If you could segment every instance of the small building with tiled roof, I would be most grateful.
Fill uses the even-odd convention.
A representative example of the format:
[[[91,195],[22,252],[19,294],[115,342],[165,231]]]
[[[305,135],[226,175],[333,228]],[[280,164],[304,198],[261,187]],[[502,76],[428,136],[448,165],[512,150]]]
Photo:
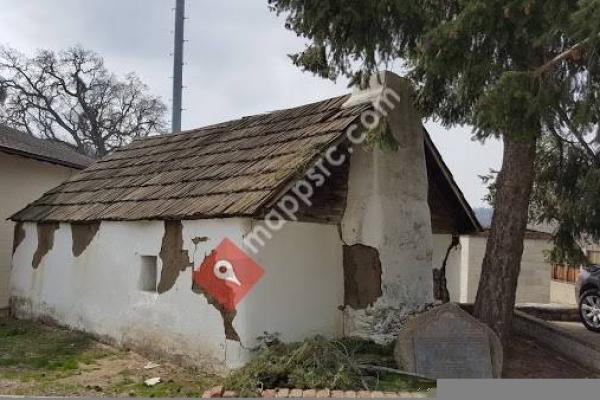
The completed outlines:
[[[49,317],[65,325],[113,339],[127,345],[200,362],[209,361],[233,365],[243,362],[263,332],[278,332],[283,341],[293,341],[317,334],[328,336],[356,335],[389,342],[401,318],[433,301],[432,268],[451,242],[452,235],[478,231],[482,229],[412,107],[412,92],[408,82],[391,73],[381,73],[362,91],[294,108],[262,114],[179,133],[138,139],[91,165],[11,217],[16,222],[11,295],[14,314],[25,317]]]
[[[44,193],[63,182],[91,164],[93,160],[76,152],[65,145],[37,138],[0,124],[0,275],[0,310],[7,311],[9,303],[9,277],[11,266],[12,245],[13,237],[13,223],[7,220],[11,215],[39,197]]]

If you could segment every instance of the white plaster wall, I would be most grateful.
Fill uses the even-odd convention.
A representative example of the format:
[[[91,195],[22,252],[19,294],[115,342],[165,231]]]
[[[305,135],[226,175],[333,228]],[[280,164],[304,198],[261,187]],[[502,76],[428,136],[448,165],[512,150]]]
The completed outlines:
[[[95,238],[80,257],[74,258],[71,252],[71,232],[69,224],[60,224],[60,228],[55,234],[53,249],[46,255],[36,270],[31,267],[32,256],[37,246],[36,224],[25,224],[26,238],[14,254],[14,266],[11,278],[11,296],[16,299],[16,311],[18,315],[29,317],[48,316],[67,326],[114,339],[118,343],[150,348],[188,356],[195,361],[206,359],[223,359],[225,342],[220,314],[200,296],[191,293],[191,268],[181,274],[172,290],[160,295],[139,290],[137,286],[141,264],[141,255],[158,255],[164,231],[164,222],[151,222],[103,222]],[[213,235],[242,236],[241,221],[234,220],[221,223],[206,223],[206,230],[211,230]],[[158,258],[159,271],[161,266]]]
[[[467,274],[466,297],[466,302],[473,303],[475,300],[481,273],[481,265],[485,254],[486,238],[481,237],[471,236],[468,240],[469,245],[468,247]],[[464,298],[466,296],[460,296]]]
[[[543,239],[525,239],[520,273],[517,287],[516,300],[517,303],[550,303],[550,295],[551,267],[545,257],[545,252],[551,248],[551,243]],[[466,302],[474,302],[481,274],[481,266],[485,252],[487,238],[479,236],[470,236],[468,239],[468,256],[463,255],[468,261],[468,268]],[[462,293],[460,297],[464,297]]]
[[[240,314],[245,311],[246,320],[242,320],[249,338],[254,339],[265,331],[281,333],[281,338],[285,341],[296,341],[317,334],[328,336],[342,336],[342,313],[339,308],[343,303],[344,294],[343,275],[342,244],[337,226],[309,223],[287,222],[282,230],[274,232],[273,236],[254,258],[265,270],[265,275],[239,308]]]
[[[383,298],[395,303],[419,305],[432,300],[432,278],[431,274],[432,240],[429,210],[426,198],[421,197],[420,189],[426,190],[427,186],[419,187],[422,182],[418,179],[422,172],[407,166],[413,162],[419,164],[418,155],[407,159],[404,152],[387,152],[376,147],[356,150],[351,161],[347,205],[342,224],[342,236],[346,244],[351,245],[360,243],[378,249],[382,266]]]
[[[446,274],[447,286],[450,296],[450,301],[460,301],[461,283],[463,272],[461,268],[461,256],[462,246],[460,243],[459,246],[452,249],[449,255],[446,266]],[[432,260],[433,264],[433,268],[440,269],[442,265],[446,252],[452,240],[452,235],[446,234],[433,234],[433,256]]]
[[[69,224],[60,224],[53,247],[35,271],[30,263],[37,246],[37,232],[35,224],[25,224],[26,238],[15,253],[11,287],[15,310],[22,317],[50,317],[67,326],[111,338],[117,342],[175,356],[194,363],[236,366],[248,357],[239,343],[225,340],[223,321],[219,312],[201,295],[192,292],[192,267],[181,273],[172,289],[162,294],[140,291],[137,286],[141,263],[141,256],[159,256],[164,231],[164,222],[103,222],[96,236],[82,255],[75,259],[71,252],[71,232]],[[256,337],[264,332],[280,332],[283,340],[297,340],[317,333],[333,336],[341,334],[341,313],[337,308],[343,301],[342,249],[337,227],[317,224],[289,223],[253,258],[266,270],[264,276],[238,307],[238,313],[233,323],[245,348],[254,346]],[[252,228],[248,219],[183,221],[183,243],[195,267],[226,237],[242,246],[242,237]],[[209,237],[195,247],[191,239],[198,236]],[[159,276],[162,262],[157,257]]]
[[[551,264],[546,261],[546,254],[552,247],[551,243],[543,239],[526,239],[524,242],[524,248],[521,266],[521,271],[519,277],[516,296],[517,303],[550,303],[550,286],[552,269]]]
[[[575,285],[570,283],[555,281],[550,279],[550,302],[553,303],[563,304],[576,306],[578,304],[578,300],[576,294]]]
[[[401,313],[400,309],[416,309],[433,300],[431,219],[427,198],[428,185],[421,120],[412,106],[412,91],[409,82],[393,74],[384,72],[382,84],[372,80],[370,91],[356,94],[357,101],[364,101],[363,96],[369,101],[378,102],[382,88],[394,90],[399,98],[388,111],[387,120],[392,134],[398,145],[397,150],[381,149],[378,145],[354,147],[350,165],[346,210],[342,222],[342,238],[346,245],[362,244],[378,249],[382,270],[382,296],[367,310],[355,310],[347,306],[344,322],[346,334],[370,337],[377,340],[376,335],[386,328],[381,326],[388,318],[386,310],[392,310],[396,314]],[[353,104],[353,97],[348,101]],[[376,88],[379,83],[379,93]]]
[[[6,219],[38,198],[45,192],[58,185],[78,171],[73,169],[0,152],[0,289],[0,309],[8,307],[9,289],[9,279],[11,264],[14,224]]]
[[[470,250],[471,245],[469,236],[461,236],[460,239],[461,246],[460,269],[460,289],[458,295],[455,295],[458,301],[462,303],[468,303],[469,274],[470,258],[471,255]]]

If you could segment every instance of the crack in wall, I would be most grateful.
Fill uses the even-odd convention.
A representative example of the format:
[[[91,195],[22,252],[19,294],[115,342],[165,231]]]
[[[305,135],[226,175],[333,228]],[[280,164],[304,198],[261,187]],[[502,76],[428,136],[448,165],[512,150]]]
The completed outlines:
[[[162,267],[160,279],[157,289],[157,293],[164,293],[172,288],[181,272],[185,271],[189,267],[195,264],[189,261],[189,254],[187,250],[183,250],[182,221],[165,221],[165,230],[159,255],[162,261]],[[237,313],[235,310],[228,310],[221,305],[217,300],[202,290],[192,279],[192,292],[204,296],[211,305],[220,312],[223,322],[225,335],[226,339],[241,342],[239,335],[233,326],[233,321]],[[192,239],[196,250],[197,245],[208,240],[207,236],[200,236]]]
[[[37,248],[33,256],[32,263],[32,267],[37,270],[44,256],[53,248],[55,232],[59,229],[59,223],[37,223],[37,231],[38,241]]]
[[[448,247],[440,269],[433,268],[433,287],[434,299],[447,304],[450,300],[450,295],[447,287],[446,268],[449,257],[452,250],[460,245],[460,239],[458,235],[452,235],[451,242]]]
[[[209,238],[205,236],[201,236],[199,237],[194,237],[192,240],[193,243],[196,247],[199,243],[204,242],[205,242],[209,240]]]
[[[182,225],[181,221],[178,220],[174,221],[164,221],[165,230],[159,255],[162,262],[162,266],[160,280],[156,290],[160,294],[170,290],[174,285],[180,273],[186,270],[189,267],[194,265],[189,260],[189,255],[187,250],[183,250]]]
[[[89,245],[99,230],[101,223],[99,220],[98,222],[86,223],[71,223],[72,248],[72,252],[75,257],[77,257],[81,255]]]
[[[224,331],[226,339],[242,343],[239,335],[233,326],[233,321],[237,313],[237,310],[228,310],[223,307],[215,298],[204,292],[200,286],[196,284],[196,282],[192,281],[192,291],[203,296],[207,299],[207,302],[217,309],[220,313],[223,320],[224,326]]]

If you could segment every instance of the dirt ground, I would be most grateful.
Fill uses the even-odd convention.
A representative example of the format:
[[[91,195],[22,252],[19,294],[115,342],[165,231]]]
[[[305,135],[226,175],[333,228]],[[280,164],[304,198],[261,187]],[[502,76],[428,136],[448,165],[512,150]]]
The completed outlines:
[[[222,382],[222,377],[204,373],[199,370],[178,366],[163,360],[151,360],[134,352],[109,346],[98,342],[85,334],[29,322],[6,319],[0,319],[0,395],[93,396],[190,397],[199,397],[206,389]],[[144,380],[160,376],[161,382],[151,387],[145,385]],[[149,365],[150,361],[158,365]]]
[[[197,374],[183,368],[161,362],[159,367],[149,370],[143,369],[149,360],[137,354],[130,352],[126,352],[108,356],[80,366],[71,373],[55,374],[42,372],[38,377],[19,371],[23,373],[0,367],[0,394],[8,395],[75,396],[132,396],[155,397],[198,397],[208,388],[212,386],[212,382],[201,374]],[[153,387],[144,386],[144,380],[153,377],[160,377],[162,382]]]
[[[134,352],[105,345],[82,333],[67,330],[26,321],[0,319],[0,395],[94,396],[199,397],[208,388],[223,383],[224,378],[195,369],[182,367],[163,360],[151,360]],[[600,376],[559,356],[529,339],[522,337],[514,337],[507,350],[503,378],[600,378]],[[159,376],[162,382],[151,387],[145,385],[144,380]],[[147,368],[150,362],[158,365]]]
[[[591,378],[600,378],[600,375],[560,356],[530,339],[519,336],[515,336],[511,340],[505,355],[503,374],[503,378],[550,379],[568,379]]]

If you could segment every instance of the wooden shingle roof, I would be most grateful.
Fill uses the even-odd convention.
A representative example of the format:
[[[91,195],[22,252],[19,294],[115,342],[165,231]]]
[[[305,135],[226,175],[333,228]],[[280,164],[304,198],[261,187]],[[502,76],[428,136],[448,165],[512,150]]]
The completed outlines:
[[[357,122],[363,112],[373,107],[369,102],[345,108],[341,106],[350,98],[346,95],[290,109],[252,116],[180,133],[136,139],[129,145],[117,150],[45,194],[39,199],[11,217],[14,221],[29,222],[83,222],[103,220],[182,220],[242,216],[261,216],[322,154],[331,144],[341,142],[348,127]],[[424,131],[426,157],[429,181],[429,200],[434,231],[448,233],[480,231],[481,227],[428,134]]]
[[[332,143],[341,139],[347,129],[370,104],[341,108],[349,96],[342,96],[307,105],[244,118],[185,132],[139,139],[107,156],[46,194],[11,218],[16,221],[76,222],[106,220],[191,219],[256,215],[269,201],[275,197]]]

